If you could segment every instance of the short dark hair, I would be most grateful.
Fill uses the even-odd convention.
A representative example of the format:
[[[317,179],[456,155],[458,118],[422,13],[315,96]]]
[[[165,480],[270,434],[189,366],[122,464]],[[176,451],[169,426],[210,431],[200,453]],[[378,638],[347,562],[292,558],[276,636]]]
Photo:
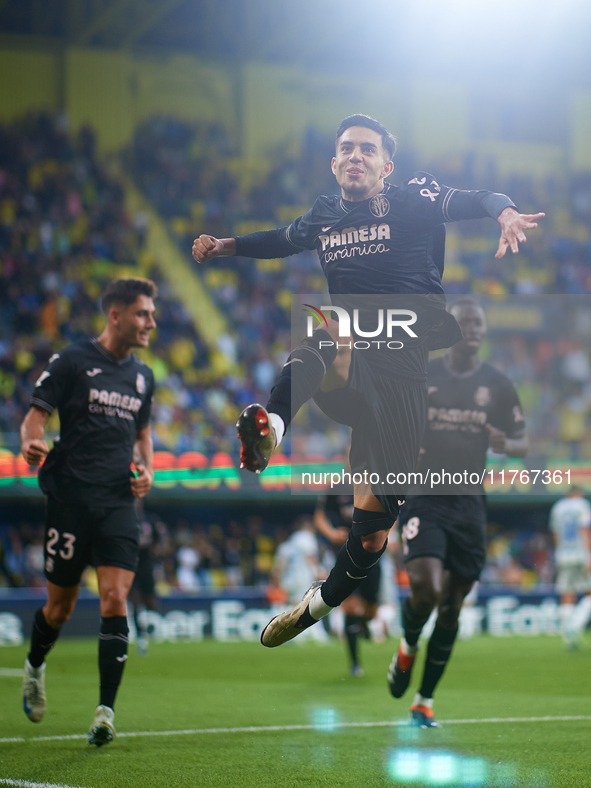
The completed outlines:
[[[107,315],[113,304],[123,304],[128,306],[134,303],[140,295],[144,295],[152,299],[156,297],[158,292],[157,288],[153,281],[141,278],[128,278],[111,281],[107,286],[103,294],[101,302],[103,312]]]
[[[336,133],[336,140],[337,142],[345,131],[350,127],[359,126],[368,128],[380,134],[382,138],[382,146],[388,156],[388,160],[392,160],[396,151],[396,138],[378,121],[370,116],[363,114],[354,114],[344,119],[339,126]]]

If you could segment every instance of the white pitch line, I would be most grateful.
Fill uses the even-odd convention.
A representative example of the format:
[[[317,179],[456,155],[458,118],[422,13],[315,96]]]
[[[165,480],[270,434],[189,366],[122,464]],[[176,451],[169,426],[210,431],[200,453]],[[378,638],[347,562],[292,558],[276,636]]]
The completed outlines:
[[[0,677],[8,677],[23,678],[23,668],[0,668]]]
[[[14,786],[18,788],[77,788],[74,786],[68,786],[61,784],[40,783],[4,778],[6,779],[0,778],[0,785]]]
[[[296,724],[289,725],[235,727],[218,728],[186,729],[163,731],[152,731],[122,732],[117,734],[118,738],[129,737],[190,735],[209,734],[282,732],[286,731],[309,730],[332,732],[338,729],[347,728],[400,727],[411,725],[407,719],[390,721],[334,723],[329,725]],[[455,719],[439,720],[442,725],[467,724],[526,723],[540,722],[585,721],[591,721],[591,715],[573,715],[569,716],[556,716],[489,718]],[[84,734],[73,734],[24,738],[26,737],[0,738],[0,743],[54,741],[84,739],[88,737]]]

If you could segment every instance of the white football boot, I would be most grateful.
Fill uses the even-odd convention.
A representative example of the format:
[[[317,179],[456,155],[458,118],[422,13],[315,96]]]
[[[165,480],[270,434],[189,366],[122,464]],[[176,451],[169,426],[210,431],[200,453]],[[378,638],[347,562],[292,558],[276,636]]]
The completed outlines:
[[[88,734],[88,743],[100,747],[113,741],[115,737],[116,733],[114,726],[114,710],[104,705],[99,705],[96,710],[94,721]]]
[[[45,663],[36,669],[32,666],[27,658],[24,665],[23,692],[23,706],[25,713],[30,720],[34,722],[39,722],[43,719],[46,709],[45,676]]]
[[[269,647],[276,647],[294,638],[310,626],[317,622],[315,619],[304,623],[299,620],[306,610],[310,601],[316,592],[322,585],[324,581],[316,581],[312,585],[306,592],[300,602],[293,608],[273,618],[266,626],[263,630],[260,638],[262,645]]]

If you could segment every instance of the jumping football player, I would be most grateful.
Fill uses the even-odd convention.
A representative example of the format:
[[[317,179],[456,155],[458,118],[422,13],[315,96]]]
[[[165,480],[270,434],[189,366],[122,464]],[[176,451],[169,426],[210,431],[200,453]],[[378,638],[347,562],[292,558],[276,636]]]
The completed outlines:
[[[243,467],[255,472],[263,471],[294,415],[313,396],[329,416],[352,427],[351,468],[353,473],[380,468],[405,474],[414,470],[427,416],[426,367],[429,349],[449,347],[462,337],[456,322],[446,311],[442,283],[444,222],[488,216],[498,221],[502,230],[496,257],[502,257],[509,247],[514,254],[525,239],[524,230],[537,227],[536,220],[544,214],[522,215],[507,196],[484,191],[463,191],[439,185],[429,173],[418,172],[400,188],[384,183],[394,168],[395,139],[378,121],[358,113],[343,120],[336,133],[336,150],[330,166],[340,188],[340,196],[320,196],[309,211],[285,228],[222,240],[203,234],[193,242],[193,257],[201,263],[219,256],[236,255],[255,258],[285,257],[309,249],[317,249],[334,306],[348,307],[360,296],[379,296],[389,306],[399,304],[416,314],[412,337],[398,353],[371,351],[351,352],[348,372],[339,384],[331,379],[331,367],[337,355],[338,323],[332,320],[300,343],[292,352],[272,390],[267,407],[255,403],[244,410],[237,423]],[[397,517],[404,490],[356,484],[351,533],[326,581],[314,585],[297,606],[272,620],[261,634],[262,644],[271,647],[281,645],[337,607],[360,585],[385,550],[389,531]]]

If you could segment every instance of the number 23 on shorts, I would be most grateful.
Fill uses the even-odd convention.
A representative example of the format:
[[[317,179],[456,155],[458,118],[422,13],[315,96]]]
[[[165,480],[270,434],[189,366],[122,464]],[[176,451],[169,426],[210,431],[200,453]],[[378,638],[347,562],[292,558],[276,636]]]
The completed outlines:
[[[409,550],[408,545],[408,541],[412,540],[418,535],[420,522],[419,517],[416,516],[409,519],[407,523],[402,527],[403,555],[408,555]]]
[[[63,545],[59,551],[55,548],[60,538],[59,532],[54,528],[50,528],[47,535],[48,539],[47,538],[46,550],[49,555],[54,556],[57,554],[64,560],[70,560],[74,554],[74,544],[76,539],[75,535],[65,532],[61,535],[63,540]]]

